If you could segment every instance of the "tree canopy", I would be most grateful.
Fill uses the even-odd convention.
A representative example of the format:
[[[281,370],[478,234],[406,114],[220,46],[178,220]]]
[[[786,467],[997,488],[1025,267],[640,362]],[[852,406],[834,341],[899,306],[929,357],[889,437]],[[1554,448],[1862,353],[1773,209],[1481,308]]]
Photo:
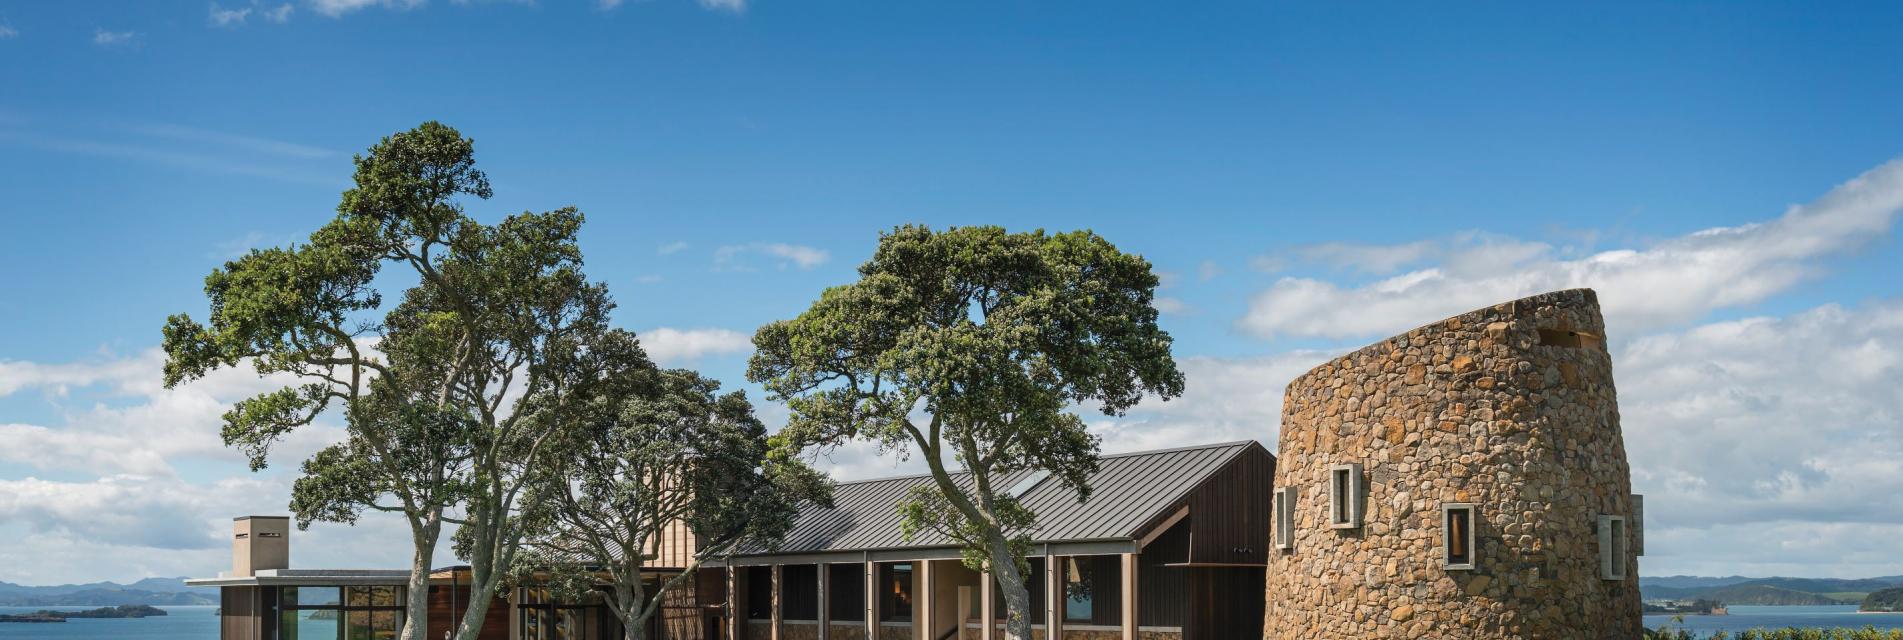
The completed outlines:
[[[1029,638],[1021,562],[1036,515],[992,484],[1014,471],[1039,470],[1050,473],[1084,500],[1090,495],[1088,476],[1097,469],[1098,440],[1071,407],[1090,404],[1105,414],[1119,415],[1149,394],[1165,399],[1182,394],[1183,378],[1171,356],[1171,337],[1158,326],[1153,299],[1158,280],[1146,259],[1125,253],[1091,231],[1011,233],[997,227],[963,227],[940,231],[904,225],[882,236],[873,257],[860,267],[858,282],[830,288],[798,317],[769,324],[758,330],[748,376],[790,407],[792,414],[780,436],[787,447],[832,447],[856,439],[877,442],[884,451],[920,455],[930,467],[936,483],[915,493],[903,508],[909,531],[937,530],[963,543],[968,564],[997,572],[1005,592],[1012,638]],[[971,474],[971,487],[961,489],[952,478],[954,464]]]

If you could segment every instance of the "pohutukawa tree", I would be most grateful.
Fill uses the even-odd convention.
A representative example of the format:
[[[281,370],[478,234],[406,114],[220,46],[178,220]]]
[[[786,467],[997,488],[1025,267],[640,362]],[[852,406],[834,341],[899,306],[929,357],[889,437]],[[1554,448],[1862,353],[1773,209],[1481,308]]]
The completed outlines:
[[[529,543],[557,596],[571,600],[596,589],[603,577],[609,585],[605,604],[620,619],[627,640],[645,639],[647,624],[673,595],[682,592],[706,559],[725,557],[742,543],[774,547],[793,526],[800,505],[809,501],[830,506],[830,482],[799,460],[772,456],[766,431],[743,392],[718,394],[719,383],[684,369],[657,371],[645,366],[630,366],[617,384],[605,385],[585,403],[576,403],[572,438],[563,448],[573,453],[551,468],[537,489],[548,493],[546,528]],[[656,560],[684,571],[669,576],[650,570]],[[697,538],[692,554],[686,553],[684,534],[690,532]]]
[[[207,324],[176,314],[165,325],[167,386],[248,362],[262,374],[290,374],[300,383],[240,402],[225,416],[224,439],[249,454],[254,468],[262,468],[274,443],[332,410],[349,426],[348,440],[308,460],[292,501],[301,526],[317,520],[352,522],[364,509],[403,513],[415,539],[404,640],[425,639],[428,567],[444,523],[458,524],[458,550],[472,566],[470,605],[455,637],[474,639],[496,589],[513,571],[522,538],[525,486],[530,473],[557,451],[561,410],[570,400],[571,381],[590,376],[588,352],[610,336],[606,317],[612,305],[603,286],[585,280],[575,236],[583,219],[574,209],[512,215],[491,226],[465,215],[461,199],[490,197],[489,181],[474,165],[472,143],[450,127],[432,122],[386,138],[355,160],[355,186],[344,193],[336,217],[302,244],[254,251],[215,270],[205,282],[212,306]],[[377,284],[408,285],[387,308]]]
[[[1009,233],[997,227],[964,227],[942,231],[907,225],[885,234],[855,283],[827,289],[810,308],[795,318],[766,325],[757,332],[748,375],[790,406],[792,415],[780,436],[788,446],[828,448],[856,439],[879,443],[883,451],[922,457],[935,482],[915,491],[902,506],[908,537],[930,529],[960,543],[966,565],[995,574],[1007,606],[1007,639],[1029,640],[1031,599],[1025,586],[1026,554],[1037,516],[997,484],[1015,471],[1046,471],[1086,501],[1089,475],[1097,469],[1098,440],[1069,407],[1092,403],[1105,414],[1118,415],[1150,394],[1166,399],[1182,394],[1183,378],[1171,356],[1171,337],[1158,327],[1153,298],[1158,280],[1143,257],[1124,253],[1094,233]],[[960,486],[954,477],[958,467],[971,474],[969,486]]]

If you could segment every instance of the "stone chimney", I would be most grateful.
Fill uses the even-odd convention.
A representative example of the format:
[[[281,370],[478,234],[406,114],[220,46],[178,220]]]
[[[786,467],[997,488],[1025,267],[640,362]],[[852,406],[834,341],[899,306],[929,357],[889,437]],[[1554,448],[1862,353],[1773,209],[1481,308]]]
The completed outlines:
[[[234,519],[233,558],[232,577],[249,577],[259,570],[288,569],[288,537],[290,526],[289,518],[282,516],[243,516]]]

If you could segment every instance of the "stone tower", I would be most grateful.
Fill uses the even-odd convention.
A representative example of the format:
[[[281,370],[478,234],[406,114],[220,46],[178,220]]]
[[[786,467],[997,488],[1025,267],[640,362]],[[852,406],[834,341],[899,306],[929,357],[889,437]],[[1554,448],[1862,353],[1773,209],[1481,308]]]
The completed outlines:
[[[1390,338],[1325,363],[1287,386],[1275,477],[1276,521],[1266,575],[1265,638],[1635,638],[1641,634],[1641,609],[1636,568],[1642,545],[1639,499],[1632,496],[1601,312],[1594,291],[1581,289],[1543,294],[1467,313]]]

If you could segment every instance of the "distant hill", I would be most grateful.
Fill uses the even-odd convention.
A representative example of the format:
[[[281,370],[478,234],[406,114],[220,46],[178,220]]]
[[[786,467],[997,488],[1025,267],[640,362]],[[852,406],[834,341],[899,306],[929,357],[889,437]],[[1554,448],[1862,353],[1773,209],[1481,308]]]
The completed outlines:
[[[43,586],[29,586],[0,582],[0,606],[90,606],[151,605],[217,605],[217,590],[192,588],[185,585],[182,578],[148,578],[129,584],[106,582]]]
[[[1772,578],[1669,576],[1661,578],[1641,577],[1641,592],[1644,599],[1666,599],[1677,600],[1712,599],[1731,605],[1809,605],[1856,604],[1868,593],[1891,587],[1903,587],[1903,575],[1855,579],[1770,577]]]
[[[1867,612],[1903,612],[1903,587],[1892,587],[1874,591],[1869,594],[1860,605],[1859,610]]]

